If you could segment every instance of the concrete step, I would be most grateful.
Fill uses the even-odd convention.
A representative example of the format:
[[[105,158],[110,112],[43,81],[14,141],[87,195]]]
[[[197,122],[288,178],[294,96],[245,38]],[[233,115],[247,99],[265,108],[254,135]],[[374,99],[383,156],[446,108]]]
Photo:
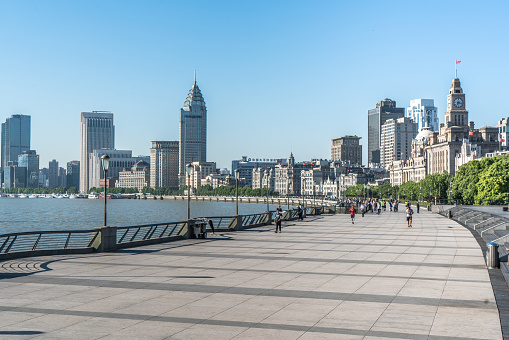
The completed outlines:
[[[509,231],[507,230],[495,230],[494,234],[499,237],[503,237],[509,235]]]
[[[500,237],[498,237],[494,234],[485,234],[482,236],[486,243],[488,243],[494,241],[499,238]]]

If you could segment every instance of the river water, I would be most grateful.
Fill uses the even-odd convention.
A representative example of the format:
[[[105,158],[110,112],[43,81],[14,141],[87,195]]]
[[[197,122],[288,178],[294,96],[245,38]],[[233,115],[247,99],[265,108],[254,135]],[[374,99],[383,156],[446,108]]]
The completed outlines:
[[[29,231],[54,230],[72,230],[89,229],[95,227],[102,226],[104,221],[104,199],[50,199],[40,198],[34,199],[1,197],[0,202],[0,234]],[[145,224],[181,221],[187,219],[187,201],[161,200],[117,199],[107,201],[107,224],[111,226],[128,226]],[[190,201],[191,217],[235,216],[235,203],[229,202],[218,202]],[[239,203],[239,214],[243,215],[266,212],[266,204]],[[276,206],[271,205],[270,209],[275,210]]]

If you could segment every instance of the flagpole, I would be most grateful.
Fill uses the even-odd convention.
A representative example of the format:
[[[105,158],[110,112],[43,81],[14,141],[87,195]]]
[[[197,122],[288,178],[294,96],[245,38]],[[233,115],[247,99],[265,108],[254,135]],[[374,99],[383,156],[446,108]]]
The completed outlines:
[[[455,79],[457,79],[457,60],[455,60]]]

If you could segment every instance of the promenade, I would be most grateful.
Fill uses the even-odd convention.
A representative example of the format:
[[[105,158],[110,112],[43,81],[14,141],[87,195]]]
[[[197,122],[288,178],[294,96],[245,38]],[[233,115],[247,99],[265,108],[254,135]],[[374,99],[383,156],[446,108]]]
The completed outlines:
[[[363,218],[358,214],[354,226],[347,215],[309,217],[304,221],[284,222],[282,234],[275,234],[272,227],[261,227],[243,231],[210,235],[206,240],[188,240],[121,250],[114,253],[41,257],[0,262],[0,338],[11,339],[392,339],[502,339],[498,310],[481,249],[470,232],[453,221],[426,211],[414,215],[413,228],[407,228],[404,212],[395,213],[368,214]]]

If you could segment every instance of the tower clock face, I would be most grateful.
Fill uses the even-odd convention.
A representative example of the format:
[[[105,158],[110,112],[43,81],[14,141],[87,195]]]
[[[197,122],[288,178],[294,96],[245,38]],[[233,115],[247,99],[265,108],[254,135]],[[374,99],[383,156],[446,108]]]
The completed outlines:
[[[457,108],[459,108],[463,106],[463,102],[461,98],[456,98],[454,101],[454,106]]]

